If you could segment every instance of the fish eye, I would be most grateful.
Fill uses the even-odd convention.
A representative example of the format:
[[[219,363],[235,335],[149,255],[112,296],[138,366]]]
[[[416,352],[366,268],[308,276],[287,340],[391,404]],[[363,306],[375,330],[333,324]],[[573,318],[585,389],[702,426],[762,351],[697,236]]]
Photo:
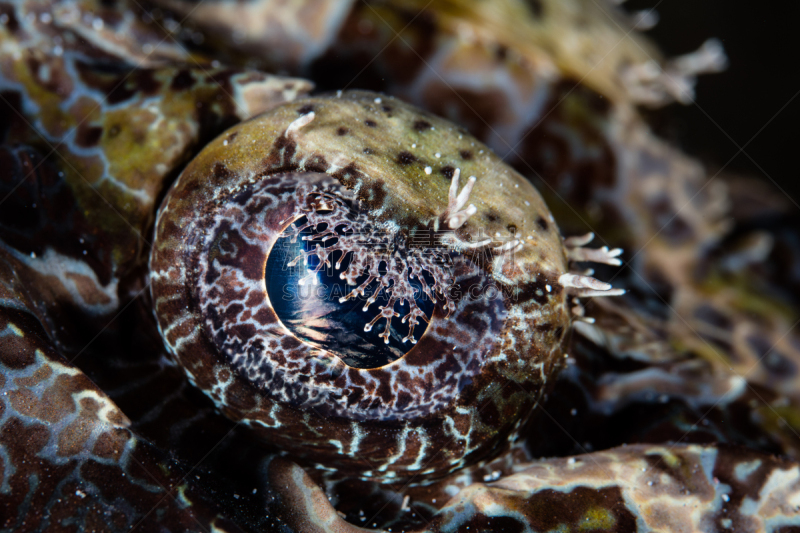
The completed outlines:
[[[576,296],[609,289],[603,283],[569,271],[570,253],[536,188],[463,130],[395,99],[356,91],[293,102],[240,124],[207,145],[179,176],[159,210],[151,259],[152,292],[156,317],[165,345],[192,380],[227,416],[250,427],[258,436],[286,450],[298,463],[324,467],[337,475],[386,480],[438,476],[485,458],[507,444],[541,397],[549,379],[564,363],[563,346]]]

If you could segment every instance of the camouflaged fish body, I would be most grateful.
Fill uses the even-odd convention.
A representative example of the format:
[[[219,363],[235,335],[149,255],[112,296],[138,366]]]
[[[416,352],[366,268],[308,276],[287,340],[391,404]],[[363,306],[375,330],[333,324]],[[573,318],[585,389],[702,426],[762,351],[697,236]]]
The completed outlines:
[[[792,332],[798,301],[791,281],[767,267],[794,250],[781,232],[730,230],[744,211],[740,193],[708,180],[701,166],[649,133],[634,106],[690,101],[695,74],[724,68],[725,56],[713,39],[688,56],[667,60],[633,29],[649,24],[647,13],[628,14],[603,2],[207,2],[157,1],[160,7],[86,2],[0,2],[0,357],[0,527],[5,531],[81,530],[250,531],[554,531],[712,530],[787,531],[798,526],[797,339]],[[336,319],[364,333],[332,340],[280,308],[269,257],[286,244],[283,272],[309,265],[298,281],[327,269],[348,289],[336,299],[367,309],[348,323],[339,311],[290,308],[325,325]],[[308,77],[330,93],[309,97],[311,81],[265,74],[258,68]],[[305,236],[338,248],[301,248]],[[339,91],[353,85],[384,92]],[[432,307],[424,307],[419,292],[431,295]],[[381,288],[371,294],[362,275]],[[584,269],[600,263],[595,280]],[[619,271],[621,247],[629,268]],[[603,246],[591,246],[590,229]]]

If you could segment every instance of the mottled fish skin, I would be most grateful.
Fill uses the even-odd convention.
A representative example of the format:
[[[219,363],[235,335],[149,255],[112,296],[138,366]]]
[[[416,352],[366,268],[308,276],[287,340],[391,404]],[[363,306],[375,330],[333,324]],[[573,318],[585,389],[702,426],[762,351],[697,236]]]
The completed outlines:
[[[146,530],[208,531],[213,525],[233,532],[240,529],[223,516],[219,503],[194,487],[195,478],[183,478],[191,469],[174,461],[169,454],[135,435],[119,408],[71,361],[82,355],[82,368],[98,369],[86,344],[119,343],[120,330],[112,321],[146,286],[143,270],[159,193],[193,153],[225,127],[310,90],[311,84],[302,80],[277,77],[246,69],[223,69],[199,64],[157,67],[166,60],[139,61],[115,44],[97,44],[108,37],[128,39],[144,28],[128,11],[125,21],[89,2],[74,24],[83,24],[103,15],[109,35],[95,33],[89,46],[66,18],[52,19],[64,10],[77,10],[78,4],[22,3],[2,4],[0,70],[2,74],[2,149],[0,232],[5,293],[2,299],[3,428],[5,453],[2,527],[12,531],[73,530],[127,531],[138,524]],[[137,388],[143,396],[166,394],[157,381]],[[170,368],[155,366],[152,375],[170,375]],[[169,54],[169,61],[189,56]]]
[[[0,2],[0,201],[0,356],[4,394],[0,414],[2,527],[11,530],[148,530],[364,531],[350,524],[421,531],[595,529],[613,531],[652,528],[708,530],[789,531],[797,527],[797,464],[762,452],[800,458],[797,435],[800,343],[790,331],[800,299],[773,267],[785,260],[772,249],[773,241],[796,255],[791,235],[731,227],[738,199],[707,177],[701,166],[649,133],[634,107],[690,100],[694,73],[720,68],[725,60],[711,41],[690,57],[666,59],[634,30],[637,21],[615,7],[590,0],[382,2],[162,2],[166,12],[123,2]],[[624,298],[600,299],[586,309],[597,322],[575,321],[577,334],[561,343],[569,328],[537,331],[520,319],[523,336],[493,352],[511,359],[520,345],[536,351],[553,342],[548,387],[529,423],[506,431],[494,450],[477,441],[472,465],[423,484],[374,484],[353,463],[331,471],[342,455],[328,444],[322,456],[295,446],[292,456],[263,445],[257,433],[224,418],[191,386],[165,350],[149,312],[147,261],[159,198],[189,160],[226,127],[309,92],[311,82],[264,75],[252,66],[310,76],[325,90],[361,85],[393,94],[461,124],[537,185],[556,218],[529,227],[517,217],[539,201],[505,190],[479,191],[496,213],[480,204],[464,228],[481,225],[503,233],[510,223],[523,228],[526,242],[548,233],[545,258],[522,255],[550,271],[566,272],[566,262],[590,252],[562,250],[558,228],[567,235],[594,230],[609,247],[626,247],[631,268],[599,272],[629,290]],[[457,145],[468,134],[456,127],[433,146],[420,143],[402,153],[381,134],[394,111],[387,96],[343,93],[343,100],[364,103],[336,125],[339,111],[313,109],[315,120],[294,129],[299,142],[282,144],[275,158],[228,160],[222,147],[237,142],[223,135],[208,147],[227,166],[292,174],[301,167],[321,175],[343,195],[354,194],[377,221],[413,226],[436,217],[448,203],[446,178],[492,154]],[[195,380],[236,421],[259,412],[247,387],[226,387],[235,371],[219,371]],[[546,390],[517,363],[500,372],[533,388],[534,396],[512,398],[510,404],[525,409]],[[308,105],[326,107],[324,98],[282,108],[268,142],[276,142]],[[396,176],[390,196],[370,178],[383,166]],[[638,446],[585,453],[630,442],[699,442],[694,445]],[[571,321],[561,300],[550,310],[562,323]],[[329,112],[328,136],[313,126]],[[331,138],[353,152],[331,154]],[[527,181],[496,179],[532,191]],[[362,175],[339,172],[351,161]],[[339,431],[339,447],[354,435]],[[580,453],[572,459],[532,459]],[[751,450],[712,443],[746,444]]]
[[[214,526],[230,531],[241,530],[223,516],[212,498],[194,485],[195,478],[187,476],[189,470],[172,459],[165,452],[138,438],[130,429],[130,421],[106,394],[58,350],[38,319],[36,307],[32,302],[42,296],[26,279],[27,267],[5,252],[0,250],[0,389],[0,531],[128,531],[137,526],[144,530],[207,531]]]
[[[4,171],[0,186],[5,202],[0,218],[0,236],[18,258],[40,273],[42,281],[52,287],[53,304],[65,306],[90,317],[108,317],[116,312],[128,291],[141,291],[141,269],[151,242],[148,235],[164,183],[209,139],[228,126],[310,90],[309,82],[271,76],[255,71],[223,69],[199,65],[142,69],[127,54],[111,64],[65,46],[54,54],[54,36],[43,31],[52,25],[42,21],[41,12],[50,4],[20,3],[6,6],[7,23],[0,27],[3,117],[0,129],[6,147],[3,151]],[[50,321],[69,320],[68,312],[61,316],[53,310]],[[78,38],[62,30],[57,35],[67,40]],[[68,4],[54,4],[53,8],[67,8]],[[57,327],[50,332],[58,339]]]
[[[794,530],[800,523],[797,500],[800,495],[800,467],[794,462],[750,450],[725,446],[671,446],[637,445],[566,458],[549,459],[518,465],[512,474],[493,482],[477,482],[462,490],[442,507],[433,519],[414,533],[440,533],[470,530],[508,532],[541,531],[720,531],[729,530],[786,532]],[[269,476],[274,486],[287,487],[276,495],[287,507],[301,512],[279,514],[289,531],[353,533],[376,530],[354,526],[339,517],[320,488],[297,465],[278,459],[269,464]],[[404,504],[413,509],[415,501],[408,501]]]

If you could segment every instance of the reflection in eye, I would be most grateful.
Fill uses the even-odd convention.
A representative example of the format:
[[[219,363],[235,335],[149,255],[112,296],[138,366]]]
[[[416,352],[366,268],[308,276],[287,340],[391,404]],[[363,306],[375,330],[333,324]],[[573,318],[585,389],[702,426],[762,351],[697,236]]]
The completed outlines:
[[[353,222],[356,217],[340,198],[321,196],[308,215],[299,218],[283,232],[270,253],[266,267],[267,292],[275,312],[287,328],[300,339],[336,354],[349,366],[359,368],[378,368],[399,359],[413,347],[425,331],[436,306],[449,301],[445,294],[447,289],[435,281],[432,272],[451,280],[450,254],[433,248],[414,246],[408,235]],[[433,264],[422,266],[421,258],[427,259]]]

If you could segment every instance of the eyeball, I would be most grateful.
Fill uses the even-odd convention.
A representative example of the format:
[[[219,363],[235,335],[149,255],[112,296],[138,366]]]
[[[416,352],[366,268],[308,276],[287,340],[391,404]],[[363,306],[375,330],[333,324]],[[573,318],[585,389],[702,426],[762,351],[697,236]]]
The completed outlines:
[[[209,144],[185,169],[167,194],[159,211],[150,263],[154,311],[165,345],[194,383],[230,418],[250,427],[256,435],[286,450],[296,461],[337,475],[389,481],[432,478],[493,455],[510,441],[564,361],[563,343],[570,325],[570,300],[577,292],[599,289],[598,282],[569,272],[567,249],[549,211],[533,186],[464,130],[393,98],[366,92],[350,92],[295,101],[236,126]]]

